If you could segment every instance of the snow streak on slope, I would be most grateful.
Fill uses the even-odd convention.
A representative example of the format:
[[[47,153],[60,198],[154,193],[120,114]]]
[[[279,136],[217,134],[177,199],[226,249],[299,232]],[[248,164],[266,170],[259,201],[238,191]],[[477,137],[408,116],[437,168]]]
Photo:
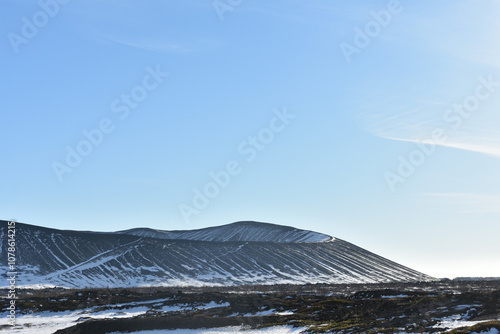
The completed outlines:
[[[161,285],[213,285],[331,283],[359,283],[430,280],[430,277],[381,257],[340,239],[317,242],[218,241],[178,240],[154,238],[123,234],[64,231],[17,223],[16,227],[18,267],[20,274],[17,281],[18,285],[50,284],[68,287],[107,287]],[[253,229],[253,239],[261,235]],[[290,233],[288,239],[305,240],[298,237],[294,238]],[[230,236],[225,231],[219,235]],[[2,221],[2,230],[7,228]]]
[[[333,239],[331,236],[315,232],[297,229],[292,227],[257,222],[245,221],[221,226],[205,228],[204,229],[181,231],[165,231],[146,228],[139,228],[117,232],[118,233],[147,237],[166,239],[190,240],[205,241],[244,241],[267,242],[286,242],[290,243],[307,242],[316,242],[329,241]]]

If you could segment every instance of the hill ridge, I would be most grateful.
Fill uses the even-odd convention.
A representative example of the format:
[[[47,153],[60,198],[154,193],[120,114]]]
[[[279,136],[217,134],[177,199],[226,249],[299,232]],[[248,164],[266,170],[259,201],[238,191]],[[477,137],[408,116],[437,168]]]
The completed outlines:
[[[335,238],[328,242],[269,242],[188,240],[154,238],[114,232],[93,232],[52,229],[16,222],[16,265],[19,273],[18,286],[108,287],[154,286],[179,286],[265,284],[340,283],[372,283],[429,281],[433,278],[370,252],[346,241]],[[7,222],[1,220],[0,235],[0,256],[6,256],[7,247],[2,242],[6,240]]]
[[[333,237],[325,234],[312,231],[299,229],[294,227],[253,221],[239,221],[233,223],[217,226],[203,228],[190,230],[162,230],[147,228],[136,228],[115,232],[117,233],[164,239],[211,241],[245,241],[250,242],[254,241],[263,242],[320,242],[333,241]]]

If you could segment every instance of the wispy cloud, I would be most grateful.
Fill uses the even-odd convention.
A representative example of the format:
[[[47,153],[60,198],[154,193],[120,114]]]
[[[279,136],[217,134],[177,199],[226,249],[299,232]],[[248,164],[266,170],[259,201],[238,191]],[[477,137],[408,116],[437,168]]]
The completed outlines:
[[[482,137],[468,138],[455,138],[439,143],[440,146],[448,147],[486,154],[498,157],[500,157],[500,131],[497,135],[497,138]],[[387,137],[383,138],[394,140],[419,143],[435,144],[435,142],[430,139],[419,139],[421,140],[404,138]]]
[[[406,11],[405,24],[394,37],[401,44],[428,49],[447,56],[459,58],[480,64],[500,68],[500,43],[497,42],[500,35],[500,22],[498,18],[500,14],[500,2],[496,0],[487,0],[479,2],[474,0],[461,0],[441,8],[432,3],[422,4],[413,7],[414,11],[410,10]]]
[[[409,93],[398,96],[374,99],[362,106],[359,115],[365,129],[377,136],[391,140],[422,143],[433,143],[444,147],[448,147],[481,153],[500,157],[500,130],[496,124],[500,124],[500,115],[498,111],[500,107],[500,81],[497,77],[491,76],[494,84],[488,92],[483,84],[488,76],[481,76],[469,84],[468,93],[458,98],[447,97],[455,91],[466,91],[459,87],[450,87],[449,92],[442,93],[443,100],[436,99],[434,93]],[[438,129],[445,133],[445,140],[438,142],[433,141],[432,133]],[[477,98],[477,87],[481,87],[480,90],[488,93],[487,98]],[[475,103],[471,109],[470,105],[471,101]]]
[[[375,135],[386,139],[411,142],[430,142],[434,129],[443,129],[446,133],[446,140],[436,144],[443,146],[486,154],[500,157],[500,132],[496,124],[500,124],[500,100],[499,75],[500,61],[500,45],[498,37],[500,33],[500,0],[487,0],[479,3],[473,0],[461,0],[443,7],[432,4],[421,3],[413,5],[404,12],[405,20],[391,36],[391,41],[411,50],[432,54],[435,62],[427,66],[437,66],[434,70],[440,71],[441,77],[432,75],[433,68],[422,68],[422,71],[429,71],[429,83],[419,91],[392,94],[386,91],[364,105],[360,113],[365,129]],[[457,112],[451,114],[447,110],[474,100],[476,93],[474,85],[479,83],[471,73],[476,72],[477,78],[482,75],[476,71],[489,67],[489,73],[494,74],[495,90],[486,100],[480,100],[477,109],[465,116],[461,115]],[[448,68],[446,63],[439,64],[436,59],[461,66],[460,72],[454,73]],[[442,80],[434,83],[431,78]]]
[[[428,193],[427,195],[435,204],[457,213],[471,214],[486,213],[500,213],[500,195],[488,195],[472,193]]]
[[[184,54],[215,49],[224,45],[218,36],[214,36],[208,29],[200,31],[196,29],[197,25],[192,23],[193,18],[197,18],[199,13],[212,12],[211,2],[186,2],[164,1],[156,3],[117,1],[92,1],[75,4],[70,10],[73,17],[73,24],[80,33],[90,40],[100,43],[111,43],[154,52],[173,54]]]
[[[186,44],[168,41],[139,39],[135,40],[129,38],[125,39],[115,36],[103,36],[107,41],[116,43],[136,48],[163,53],[187,53],[193,50]]]

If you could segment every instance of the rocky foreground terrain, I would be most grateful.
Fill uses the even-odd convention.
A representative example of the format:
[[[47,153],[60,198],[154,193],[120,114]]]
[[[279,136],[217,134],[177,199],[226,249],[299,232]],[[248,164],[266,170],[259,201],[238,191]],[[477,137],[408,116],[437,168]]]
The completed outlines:
[[[66,289],[20,290],[17,305],[19,312],[15,327],[3,325],[0,333],[122,333],[156,329],[207,328],[239,326],[243,329],[284,325],[297,327],[305,332],[318,333],[454,333],[493,333],[500,328],[500,281],[448,281],[416,283],[280,285],[258,286],[221,287],[98,289]],[[2,312],[6,311],[8,300],[1,301]]]

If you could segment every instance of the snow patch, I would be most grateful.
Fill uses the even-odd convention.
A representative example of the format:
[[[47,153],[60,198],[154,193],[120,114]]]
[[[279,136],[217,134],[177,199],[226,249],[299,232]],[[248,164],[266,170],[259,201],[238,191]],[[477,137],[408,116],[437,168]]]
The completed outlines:
[[[383,295],[380,297],[386,299],[399,298],[405,298],[410,296],[404,294],[400,294],[398,295]]]

